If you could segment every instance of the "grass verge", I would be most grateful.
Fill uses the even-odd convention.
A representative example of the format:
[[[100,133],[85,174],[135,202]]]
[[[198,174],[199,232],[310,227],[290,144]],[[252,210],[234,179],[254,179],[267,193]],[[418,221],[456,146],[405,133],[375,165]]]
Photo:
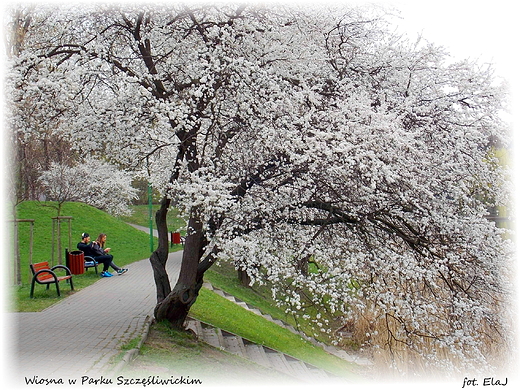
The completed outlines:
[[[189,312],[191,316],[214,326],[241,336],[255,343],[260,344],[279,351],[324,369],[339,376],[351,377],[354,366],[328,353],[299,336],[280,326],[233,303],[213,292],[203,288],[197,300]]]
[[[65,247],[74,250],[81,237],[81,232],[87,232],[95,239],[99,233],[107,233],[107,246],[111,247],[111,252],[114,256],[114,261],[119,267],[150,257],[150,236],[146,233],[138,230],[117,218],[95,208],[82,203],[72,202],[63,203],[61,215],[72,216],[70,234],[67,223],[61,223],[61,234],[60,246],[62,250],[58,252],[57,228],[53,226],[53,220],[57,215],[56,203],[52,202],[27,201],[18,205],[16,211],[16,219],[34,219],[32,243],[31,247],[31,231],[29,223],[20,223],[18,229],[21,285],[16,285],[13,264],[10,264],[10,287],[7,292],[10,305],[7,309],[11,311],[40,311],[67,297],[72,293],[69,285],[63,282],[60,283],[61,297],[57,297],[55,286],[51,286],[47,291],[45,286],[36,284],[35,289],[35,299],[29,298],[32,277],[29,267],[30,262],[48,261],[53,264],[65,263],[64,256]],[[83,274],[74,276],[74,286],[76,291],[90,285],[98,280],[99,276],[94,274],[93,268]],[[11,244],[10,260],[15,258],[13,252],[14,244]],[[182,249],[179,247],[172,250]]]
[[[128,223],[142,226],[149,227],[149,205],[137,205],[135,206],[131,206],[132,214],[128,216],[121,216],[117,218],[124,222]],[[171,209],[168,213],[167,218],[167,222],[168,230],[174,232],[178,231],[185,235],[186,221],[180,217],[175,209]],[[159,209],[160,205],[152,205],[153,225],[155,229],[155,212]]]
[[[124,377],[136,378],[140,377],[145,378],[152,376],[164,379],[181,377],[201,380],[203,385],[231,385],[245,381],[249,383],[276,384],[295,381],[287,376],[272,370],[260,366],[239,357],[200,342],[190,333],[173,329],[163,323],[158,323],[151,327],[149,336],[138,357],[131,365],[126,366],[120,374]]]
[[[214,286],[239,299],[252,305],[260,310],[265,314],[269,314],[275,318],[282,320],[308,335],[312,335],[317,340],[326,343],[331,343],[330,335],[321,331],[304,320],[300,318],[287,314],[284,309],[278,306],[271,296],[271,291],[267,285],[259,286],[247,287],[241,284],[237,277],[237,273],[232,264],[226,263],[218,263],[211,268],[205,273],[204,278]],[[330,326],[338,328],[340,324],[334,317],[326,313],[321,313],[329,320]],[[313,307],[302,308],[301,315],[308,314],[315,317],[315,311]]]

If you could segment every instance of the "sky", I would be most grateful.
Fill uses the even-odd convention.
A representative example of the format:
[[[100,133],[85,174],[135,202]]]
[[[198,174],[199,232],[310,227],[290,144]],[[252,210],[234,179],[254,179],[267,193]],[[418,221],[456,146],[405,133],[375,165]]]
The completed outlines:
[[[410,33],[421,32],[426,39],[446,47],[454,56],[464,58],[468,57],[477,58],[484,62],[494,62],[498,74],[508,78],[514,77],[514,70],[518,66],[513,62],[518,53],[518,45],[516,41],[519,37],[518,22],[518,14],[515,10],[515,2],[502,0],[491,1],[445,0],[429,1],[389,0],[381,3],[393,4],[402,11],[402,19],[401,27]]]
[[[416,39],[418,34],[428,41],[445,47],[455,59],[477,59],[483,64],[492,64],[497,76],[506,79],[510,84],[513,95],[518,95],[517,99],[511,100],[514,106],[520,106],[520,77],[516,76],[518,65],[515,61],[519,54],[520,22],[515,0],[496,0],[490,1],[472,0],[321,0],[322,3],[343,4],[355,4],[359,5],[374,4],[395,8],[400,14],[400,18],[395,18],[396,26],[403,32],[407,33],[411,39]],[[305,2],[316,5],[316,0],[244,0],[250,2],[271,3],[295,1],[299,4]],[[513,111],[520,113],[520,108]]]
[[[504,117],[511,122],[513,131],[514,145],[520,145],[520,138],[516,134],[520,126],[520,80],[517,59],[520,53],[518,41],[520,34],[518,13],[514,1],[508,0],[481,1],[457,0],[416,1],[410,0],[374,0],[375,3],[391,5],[399,9],[402,18],[399,22],[399,27],[413,38],[420,34],[429,41],[445,47],[454,59],[462,59],[469,58],[478,60],[481,64],[491,64],[495,71],[495,75],[506,80],[509,85],[511,95],[510,99],[511,113]]]

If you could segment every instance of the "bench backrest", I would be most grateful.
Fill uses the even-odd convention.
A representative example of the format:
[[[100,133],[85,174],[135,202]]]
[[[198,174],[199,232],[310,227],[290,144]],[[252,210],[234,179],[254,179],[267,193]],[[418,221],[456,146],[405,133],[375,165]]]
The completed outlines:
[[[31,272],[32,270],[33,275],[42,270],[50,270],[50,266],[48,262],[40,262],[38,263],[30,264]],[[39,275],[38,276],[38,280],[42,281],[45,280],[52,278],[52,275],[49,273],[43,273]]]

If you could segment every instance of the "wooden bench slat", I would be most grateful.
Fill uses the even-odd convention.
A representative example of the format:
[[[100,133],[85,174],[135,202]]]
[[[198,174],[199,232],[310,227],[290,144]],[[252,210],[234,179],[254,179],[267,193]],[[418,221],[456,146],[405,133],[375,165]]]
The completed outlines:
[[[34,289],[35,283],[50,285],[51,284],[56,284],[57,293],[59,297],[60,295],[59,282],[65,280],[70,280],[71,290],[74,290],[73,285],[72,275],[70,271],[67,267],[61,265],[50,267],[49,262],[42,262],[38,263],[30,264],[30,268],[33,274],[30,297],[32,298],[34,293]],[[65,276],[59,275],[61,276],[56,275],[55,270],[65,270],[66,274]]]
[[[54,278],[51,276],[48,277],[42,280],[39,276],[38,278],[38,282],[41,284],[50,284],[55,283]],[[66,280],[72,278],[71,274],[66,276],[59,276],[57,277],[58,281]]]

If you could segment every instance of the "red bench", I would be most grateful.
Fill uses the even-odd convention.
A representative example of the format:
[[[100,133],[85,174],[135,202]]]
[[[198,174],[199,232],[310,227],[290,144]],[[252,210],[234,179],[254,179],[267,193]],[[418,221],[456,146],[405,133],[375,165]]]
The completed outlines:
[[[30,264],[30,268],[33,275],[31,286],[30,298],[33,298],[34,293],[34,289],[35,283],[43,284],[47,285],[47,289],[49,289],[50,284],[56,284],[57,294],[59,297],[60,295],[59,281],[67,280],[70,282],[71,290],[74,290],[71,271],[66,267],[62,265],[57,265],[51,268],[48,262],[42,262],[38,263]],[[54,271],[57,269],[63,269],[67,272],[65,276],[58,276]]]

